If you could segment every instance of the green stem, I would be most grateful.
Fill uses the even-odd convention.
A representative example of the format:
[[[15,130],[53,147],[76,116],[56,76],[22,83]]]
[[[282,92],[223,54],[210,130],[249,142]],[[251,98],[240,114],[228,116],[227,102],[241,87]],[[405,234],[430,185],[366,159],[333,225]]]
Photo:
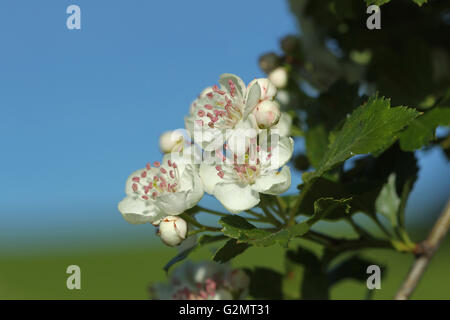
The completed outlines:
[[[347,220],[355,231],[355,232],[361,236],[366,238],[370,238],[371,236],[368,232],[356,223],[352,218],[353,217],[348,217]]]
[[[389,232],[381,222],[375,214],[375,216],[371,215],[369,215],[374,222],[378,227],[388,238],[392,238],[392,236],[390,232]]]
[[[211,231],[216,232],[221,231],[221,228],[214,227],[208,226],[203,225],[189,215],[185,213],[182,213],[181,215],[180,213],[180,217],[187,221],[189,223],[199,228],[200,230],[205,231]]]
[[[336,238],[325,235],[312,230],[299,238],[304,238],[322,245],[327,247],[328,249],[339,252],[355,250],[370,248],[392,248],[390,241],[368,238],[348,239]]]
[[[207,213],[209,213],[215,215],[222,216],[226,216],[229,214],[221,212],[207,208],[202,207],[197,205],[197,208],[201,211]]]
[[[277,204],[280,209],[280,211],[284,213],[286,212],[287,206],[285,202],[282,197],[278,196],[276,196],[276,198]]]
[[[260,205],[260,207],[263,211],[268,219],[276,226],[280,228],[283,226],[281,222],[277,219],[276,218],[264,205]]]
[[[288,227],[289,226],[291,226],[295,224],[295,218],[296,214],[298,211],[302,201],[304,197],[307,193],[309,189],[312,185],[311,181],[310,183],[307,183],[306,186],[302,189],[289,213]]]

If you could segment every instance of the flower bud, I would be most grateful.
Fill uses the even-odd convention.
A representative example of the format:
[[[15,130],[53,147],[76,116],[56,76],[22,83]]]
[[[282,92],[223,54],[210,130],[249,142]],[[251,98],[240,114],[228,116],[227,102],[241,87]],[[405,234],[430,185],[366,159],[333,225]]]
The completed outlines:
[[[183,149],[184,139],[183,135],[180,132],[176,131],[166,131],[160,136],[159,141],[160,150],[164,153],[168,153],[177,151],[181,151]]]
[[[278,103],[274,101],[270,101],[266,100],[258,104],[253,111],[257,124],[260,129],[267,129],[277,124],[279,120],[281,115],[280,109]]]
[[[159,228],[159,235],[164,243],[169,246],[176,246],[180,244],[186,237],[187,233],[187,225],[186,221],[179,217],[175,216],[167,216],[160,221]]]
[[[271,72],[273,70],[280,65],[280,58],[274,53],[267,53],[259,57],[259,65],[262,70],[267,74]]]
[[[274,70],[268,75],[269,80],[278,88],[284,88],[287,84],[288,79],[288,75],[286,69],[282,67],[279,67]]]
[[[258,78],[260,79],[255,79],[250,82],[248,86],[250,89],[253,84],[258,83],[260,87],[261,94],[260,99],[261,101],[266,100],[273,100],[273,99],[277,93],[277,89],[274,84],[273,84],[266,78]]]
[[[281,48],[285,53],[290,55],[298,53],[300,50],[300,41],[298,37],[293,35],[286,35],[280,42]]]

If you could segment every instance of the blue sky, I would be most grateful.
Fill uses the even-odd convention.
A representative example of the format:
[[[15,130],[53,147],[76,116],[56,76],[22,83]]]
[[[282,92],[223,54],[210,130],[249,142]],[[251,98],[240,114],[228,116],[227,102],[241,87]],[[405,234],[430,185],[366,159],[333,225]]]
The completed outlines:
[[[8,0],[0,2],[0,89],[0,191],[1,195],[0,236],[11,241],[45,242],[50,244],[65,236],[71,241],[79,240],[80,230],[94,234],[114,229],[117,234],[135,231],[143,233],[149,230],[126,224],[117,211],[117,204],[123,196],[124,182],[129,173],[160,156],[157,144],[159,135],[162,131],[183,127],[183,118],[193,98],[206,86],[216,82],[219,75],[225,72],[238,74],[247,82],[262,75],[256,62],[261,53],[278,49],[278,41],[284,34],[296,32],[296,26],[285,1],[157,1],[81,1],[36,1]],[[431,187],[434,179],[445,182],[444,191],[448,189],[449,167],[438,152],[423,159],[433,164],[428,179],[421,183],[423,190]],[[66,8],[73,3],[81,7],[82,30],[67,30],[66,25]],[[428,193],[431,201],[434,194]]]

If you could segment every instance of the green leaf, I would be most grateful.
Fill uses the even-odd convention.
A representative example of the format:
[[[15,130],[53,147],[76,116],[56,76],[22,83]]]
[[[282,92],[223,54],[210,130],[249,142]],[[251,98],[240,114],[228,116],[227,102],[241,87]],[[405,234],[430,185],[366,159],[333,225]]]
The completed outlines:
[[[250,245],[246,243],[237,243],[237,239],[229,239],[225,244],[225,245],[216,252],[213,258],[214,261],[221,263],[227,262],[228,261],[240,254],[244,252]]]
[[[227,216],[220,219],[219,222],[223,227],[222,231],[225,235],[235,239],[241,242],[245,242],[257,246],[269,246],[278,243],[283,247],[287,247],[289,241],[292,237],[305,234],[309,230],[309,226],[306,222],[295,225],[286,229],[281,229],[277,231],[273,232],[266,230],[258,229],[252,224],[248,223],[246,219],[236,215],[231,216]]]
[[[258,229],[244,218],[237,215],[227,216],[220,219],[219,224],[223,226],[222,232],[227,236],[231,238],[236,239],[238,244],[244,242],[253,245],[266,247],[277,243],[284,247],[288,247],[289,242],[292,238],[303,235],[308,232],[311,226],[318,221],[326,217],[327,215],[338,207],[344,207],[347,212],[348,212],[350,208],[349,203],[351,199],[320,198],[314,202],[314,211],[310,218],[304,221],[289,227],[278,230],[273,232],[268,230]]]
[[[316,201],[321,198],[328,198],[341,199],[354,197],[356,193],[353,193],[346,189],[342,183],[329,180],[321,177],[314,180],[308,186],[302,185],[302,190],[299,196],[288,196],[292,198],[288,203],[292,202],[301,195],[302,198],[296,215],[303,215],[310,216],[314,211],[314,206]],[[334,206],[323,219],[332,220],[336,220],[345,216],[349,213],[346,206]],[[351,201],[352,209],[353,211],[353,201]],[[349,200],[346,205],[350,204]]]
[[[367,6],[373,5],[377,5],[380,6],[386,3],[390,2],[390,0],[365,0]]]
[[[392,143],[398,132],[411,122],[418,114],[416,110],[402,106],[391,108],[389,101],[383,97],[379,98],[375,95],[370,98],[365,104],[357,108],[346,120],[341,130],[337,132],[332,143],[329,146],[316,171],[303,174],[303,181],[309,181],[313,178],[322,176],[327,171],[335,167],[356,154],[364,154],[377,151]]]
[[[294,283],[288,284],[284,281],[283,288],[288,294],[293,292],[296,285],[301,299],[329,299],[329,289],[328,280],[325,267],[322,264],[320,260],[315,253],[307,249],[300,247],[298,247],[297,251],[290,250],[286,252],[286,260],[285,258],[287,276],[293,280],[294,277],[301,279],[300,283]]]
[[[188,257],[191,253],[195,251],[199,248],[205,245],[218,241],[226,239],[226,237],[222,235],[215,235],[215,236],[205,234],[205,235],[201,236],[197,242],[194,246],[183,251],[179,253],[166,264],[163,269],[167,272],[168,272],[171,267],[177,263],[182,261]]]
[[[397,195],[395,181],[396,177],[393,172],[389,177],[387,183],[383,187],[376,201],[376,210],[381,214],[386,217],[394,228],[398,226],[397,216],[401,201],[400,197]]]
[[[424,4],[428,2],[428,0],[411,0],[420,6],[422,6]]]
[[[309,161],[314,168],[317,168],[327,149],[328,143],[328,138],[327,133],[323,125],[317,125],[307,131],[305,139],[306,147],[307,154]]]
[[[279,300],[283,298],[282,289],[282,274],[273,270],[266,268],[260,267],[256,267],[254,270],[250,271],[250,282],[249,293],[253,298],[258,299],[266,299]]]
[[[435,108],[414,120],[399,136],[401,149],[407,151],[413,151],[427,145],[435,136],[435,131],[438,125],[446,126],[450,126],[450,108]]]
[[[357,255],[353,255],[341,262],[335,265],[327,272],[328,276],[328,281],[331,286],[335,285],[341,281],[345,279],[352,279],[363,282],[367,281],[368,275],[366,271],[368,266],[376,264],[379,265],[379,263],[362,258]],[[385,272],[385,266],[380,266]],[[383,271],[382,275],[384,275]]]

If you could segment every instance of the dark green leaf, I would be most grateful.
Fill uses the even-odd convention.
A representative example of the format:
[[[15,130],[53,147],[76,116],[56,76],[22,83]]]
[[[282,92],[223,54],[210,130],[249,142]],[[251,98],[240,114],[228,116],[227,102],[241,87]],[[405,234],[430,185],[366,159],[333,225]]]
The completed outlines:
[[[327,149],[328,143],[328,136],[326,131],[324,127],[320,125],[318,125],[307,131],[305,139],[307,154],[309,161],[314,168],[317,168]]]
[[[321,162],[316,171],[303,174],[303,180],[308,181],[313,178],[322,176],[327,171],[333,168],[356,154],[364,154],[378,151],[387,145],[392,143],[392,137],[396,136],[400,130],[413,120],[419,114],[416,110],[404,107],[397,107],[391,108],[389,100],[382,97],[380,99],[375,95],[368,100],[365,104],[355,110],[346,120],[341,130],[337,132],[332,143],[329,146]]]
[[[166,264],[163,269],[167,272],[168,272],[171,267],[177,263],[184,260],[185,259],[193,252],[199,248],[205,245],[218,241],[226,239],[226,237],[222,235],[217,235],[213,236],[209,235],[204,235],[199,238],[199,239],[196,244],[192,247],[185,250],[179,253]]]
[[[401,149],[407,151],[413,151],[427,145],[435,136],[435,131],[438,125],[446,126],[450,126],[450,108],[435,108],[414,120],[400,135],[399,138]]]
[[[284,247],[288,247],[289,241],[294,237],[301,236],[308,232],[311,226],[318,221],[326,217],[327,215],[338,207],[344,207],[347,212],[349,211],[350,207],[349,205],[350,199],[321,198],[314,202],[313,214],[307,220],[286,228],[283,228],[273,232],[268,230],[258,229],[244,218],[237,215],[223,217],[218,221],[223,227],[222,232],[227,236],[235,239],[239,242],[243,242],[257,246],[269,246],[277,243]]]
[[[289,250],[286,254],[286,259],[287,271],[291,273],[291,277],[293,272],[299,272],[303,271],[301,277],[301,283],[298,284],[298,289],[300,292],[301,299],[329,299],[329,289],[326,271],[319,258],[311,251],[301,247],[296,250],[298,251]]]
[[[225,245],[216,252],[213,258],[213,260],[217,262],[222,263],[226,262],[238,255],[244,252],[249,246],[247,243],[237,243],[237,239],[229,239],[225,244]]]
[[[250,285],[249,292],[252,297],[256,299],[266,299],[279,300],[283,298],[282,291],[282,276],[280,273],[270,269],[261,267],[257,267],[251,272],[250,281]]]
[[[362,258],[357,255],[353,255],[348,258],[334,266],[327,272],[330,287],[345,279],[353,279],[364,282],[367,280],[368,276],[367,272],[367,267],[371,265],[379,265],[379,263]],[[384,266],[380,268],[385,269]]]

